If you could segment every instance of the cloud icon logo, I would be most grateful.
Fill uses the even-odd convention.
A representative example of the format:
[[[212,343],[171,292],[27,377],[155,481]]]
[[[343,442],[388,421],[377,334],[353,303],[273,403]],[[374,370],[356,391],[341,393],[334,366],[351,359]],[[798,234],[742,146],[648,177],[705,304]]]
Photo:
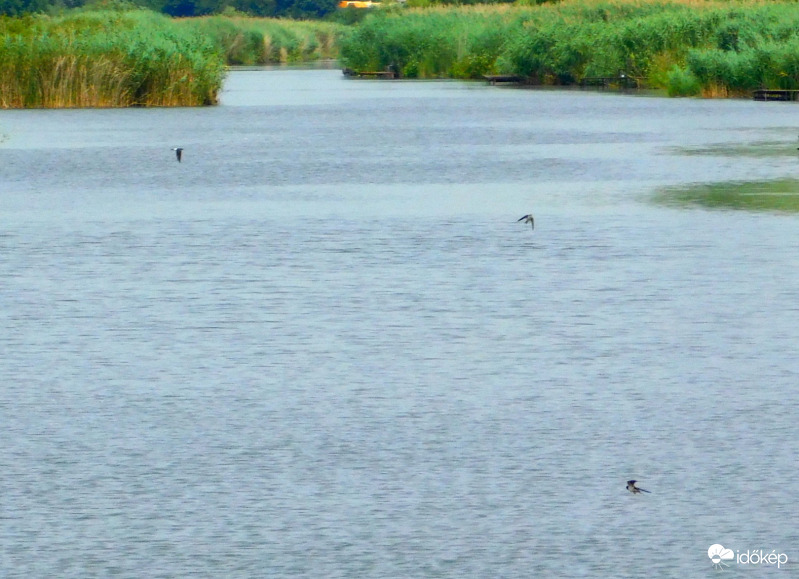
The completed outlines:
[[[729,566],[722,561],[734,559],[734,552],[730,549],[726,549],[720,544],[714,544],[709,547],[708,552],[708,556],[712,561],[714,568],[720,568],[723,566]]]

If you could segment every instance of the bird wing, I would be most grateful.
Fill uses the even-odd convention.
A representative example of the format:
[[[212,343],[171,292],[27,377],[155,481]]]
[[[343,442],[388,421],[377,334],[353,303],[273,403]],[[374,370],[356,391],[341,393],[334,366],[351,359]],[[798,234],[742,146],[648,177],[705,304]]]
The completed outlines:
[[[517,220],[517,222],[520,221],[522,221],[528,218],[529,216],[530,215],[526,215]]]

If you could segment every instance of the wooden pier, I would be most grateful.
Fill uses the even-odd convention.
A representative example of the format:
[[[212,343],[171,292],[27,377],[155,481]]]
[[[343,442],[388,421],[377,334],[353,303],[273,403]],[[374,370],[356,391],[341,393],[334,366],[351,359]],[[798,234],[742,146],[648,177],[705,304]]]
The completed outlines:
[[[638,78],[629,76],[622,73],[621,75],[612,77],[583,77],[580,81],[580,87],[595,87],[608,88],[612,87],[625,88],[640,88],[640,83]]]
[[[347,68],[341,70],[345,77],[354,78],[367,78],[390,79],[396,79],[400,77],[399,73],[395,70],[373,71],[357,71]]]
[[[524,82],[524,77],[517,75],[484,75],[483,78],[488,81],[490,85],[505,84],[520,84]]]
[[[766,89],[758,89],[753,92],[753,99],[757,101],[797,101],[797,95],[799,94],[799,90]]]

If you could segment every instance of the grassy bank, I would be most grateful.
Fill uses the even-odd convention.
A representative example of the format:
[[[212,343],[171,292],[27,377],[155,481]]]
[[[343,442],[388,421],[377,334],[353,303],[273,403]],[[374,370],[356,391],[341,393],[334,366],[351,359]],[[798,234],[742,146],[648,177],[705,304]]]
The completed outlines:
[[[572,84],[586,77],[615,77],[621,73],[638,78],[653,88],[664,88],[674,95],[737,96],[761,87],[799,89],[799,4],[792,2],[669,0],[566,0],[561,3],[536,6],[510,6],[438,8],[377,12],[369,15],[353,33],[343,38],[340,49],[343,65],[358,70],[382,70],[389,66],[397,67],[405,77],[436,77],[477,78],[485,74],[519,74],[538,84]]]
[[[195,30],[179,26],[169,19],[151,12],[138,10],[126,12],[109,11],[74,13],[60,17],[32,16],[16,19],[0,18],[0,108],[63,107],[192,106],[213,104],[224,77],[224,59],[218,47]]]

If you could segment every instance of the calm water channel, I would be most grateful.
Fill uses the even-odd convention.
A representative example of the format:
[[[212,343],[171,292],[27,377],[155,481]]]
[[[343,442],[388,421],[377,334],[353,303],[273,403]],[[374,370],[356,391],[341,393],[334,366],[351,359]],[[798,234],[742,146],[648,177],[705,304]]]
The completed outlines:
[[[594,92],[528,91],[449,82],[346,81],[337,70],[234,71],[218,106],[205,109],[1,111],[0,119],[0,575],[6,577],[714,577],[709,546],[787,555],[789,562],[778,567],[728,560],[728,576],[799,575],[799,357],[799,216],[669,207],[650,202],[662,185],[799,176],[799,104],[665,99]],[[632,478],[652,494],[632,495],[624,486]],[[766,143],[784,154],[746,154]],[[515,221],[532,210],[536,230]],[[170,148],[185,148],[181,164]]]

